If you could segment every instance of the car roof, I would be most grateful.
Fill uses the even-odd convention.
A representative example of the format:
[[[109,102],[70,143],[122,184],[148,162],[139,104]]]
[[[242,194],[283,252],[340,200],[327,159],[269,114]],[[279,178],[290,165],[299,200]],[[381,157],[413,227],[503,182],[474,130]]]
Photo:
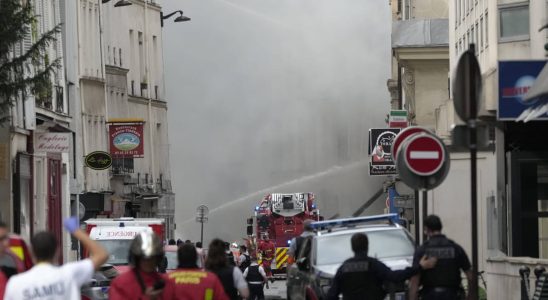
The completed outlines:
[[[330,230],[323,230],[317,233],[316,237],[329,236],[343,235],[362,232],[384,231],[393,230],[404,230],[404,228],[397,224],[369,224],[367,225],[356,226],[348,227],[340,227],[334,228]]]

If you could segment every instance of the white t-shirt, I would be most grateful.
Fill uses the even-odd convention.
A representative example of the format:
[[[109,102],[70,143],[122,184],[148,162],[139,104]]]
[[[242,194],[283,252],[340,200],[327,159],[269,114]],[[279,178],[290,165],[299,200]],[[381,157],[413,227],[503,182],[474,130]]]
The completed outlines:
[[[239,290],[243,289],[248,287],[247,284],[246,280],[245,280],[243,275],[240,269],[236,267],[234,267],[233,270],[233,282],[235,287]]]
[[[56,266],[45,263],[38,264],[28,271],[11,277],[6,287],[4,300],[21,300],[26,299],[31,300],[39,300],[43,299],[52,300],[81,299],[81,286],[90,281],[94,273],[94,265],[90,259],[86,259],[80,261],[68,263],[61,266]]]

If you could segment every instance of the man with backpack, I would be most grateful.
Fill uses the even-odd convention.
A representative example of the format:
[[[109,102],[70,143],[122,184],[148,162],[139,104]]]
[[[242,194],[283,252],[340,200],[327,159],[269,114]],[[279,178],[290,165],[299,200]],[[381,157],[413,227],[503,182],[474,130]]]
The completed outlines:
[[[249,300],[263,300],[265,299],[263,287],[268,281],[266,273],[262,266],[259,266],[256,258],[254,256],[251,260],[250,265],[244,271],[243,275],[248,283],[250,294]]]
[[[299,236],[292,239],[290,245],[288,252],[289,258],[290,263],[294,263],[296,260],[298,256],[300,251],[300,247],[305,239],[310,236],[314,236],[314,230],[312,226],[313,220],[308,219],[303,221],[303,233]]]
[[[250,266],[251,262],[251,259],[249,253],[247,252],[247,248],[245,245],[241,245],[240,248],[240,255],[238,259],[238,264],[241,271],[244,272],[246,268]]]

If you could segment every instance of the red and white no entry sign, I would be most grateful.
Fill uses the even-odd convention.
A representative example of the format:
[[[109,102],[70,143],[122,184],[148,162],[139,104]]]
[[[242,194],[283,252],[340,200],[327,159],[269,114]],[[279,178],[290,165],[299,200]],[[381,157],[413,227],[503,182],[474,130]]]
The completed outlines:
[[[422,127],[417,126],[413,126],[404,129],[398,134],[392,143],[392,146],[391,151],[394,161],[398,160],[397,159],[398,151],[399,148],[405,140],[406,138],[414,134],[423,132],[428,133],[430,133],[430,131]]]
[[[442,167],[446,157],[445,148],[440,140],[433,136],[432,135],[423,133],[424,134],[416,134],[407,138],[404,152],[404,157],[405,163],[411,172],[421,176],[429,176],[435,174]]]

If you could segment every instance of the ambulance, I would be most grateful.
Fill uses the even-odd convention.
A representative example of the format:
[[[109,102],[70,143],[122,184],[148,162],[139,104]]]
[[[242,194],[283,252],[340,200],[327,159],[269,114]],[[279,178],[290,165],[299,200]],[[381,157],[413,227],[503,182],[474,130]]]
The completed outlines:
[[[165,220],[158,218],[129,218],[125,217],[123,218],[105,219],[107,218],[89,219],[83,222],[86,224],[86,230],[92,240],[98,241],[109,253],[109,258],[106,264],[111,264],[120,272],[126,272],[129,268],[128,256],[131,243],[135,236],[144,231],[155,232],[163,241],[165,236]],[[88,257],[89,253],[84,249],[83,257]]]

